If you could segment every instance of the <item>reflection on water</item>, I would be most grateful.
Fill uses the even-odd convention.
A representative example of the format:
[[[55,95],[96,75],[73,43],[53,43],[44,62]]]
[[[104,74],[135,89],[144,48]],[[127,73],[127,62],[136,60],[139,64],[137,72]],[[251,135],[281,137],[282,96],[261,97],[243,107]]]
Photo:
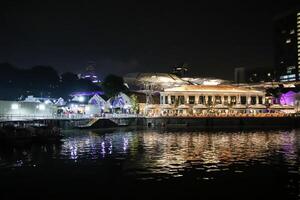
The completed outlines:
[[[184,177],[187,176],[192,179],[199,180],[207,180],[218,179],[227,173],[242,174],[254,168],[260,167],[260,170],[266,170],[256,172],[264,174],[273,169],[286,173],[288,177],[287,187],[296,189],[297,181],[299,177],[299,149],[300,145],[299,140],[299,130],[288,131],[244,132],[220,132],[216,133],[202,132],[164,132],[149,130],[144,131],[119,131],[112,133],[98,133],[94,131],[73,131],[64,133],[66,136],[62,144],[36,145],[28,147],[6,147],[1,146],[0,153],[0,168],[4,169],[9,168],[36,167],[35,168],[55,165],[68,167],[77,166],[81,164],[92,166],[104,165],[107,163],[113,163],[117,165],[122,165],[122,175],[139,180],[148,180],[146,179],[159,180]],[[192,173],[193,176],[188,176]]]

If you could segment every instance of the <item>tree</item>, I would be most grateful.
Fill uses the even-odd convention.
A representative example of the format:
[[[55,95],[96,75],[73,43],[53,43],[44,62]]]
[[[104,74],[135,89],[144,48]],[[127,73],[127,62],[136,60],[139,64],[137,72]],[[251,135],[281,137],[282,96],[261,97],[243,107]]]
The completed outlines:
[[[118,95],[121,92],[125,92],[127,91],[127,87],[124,85],[124,81],[123,78],[115,75],[110,75],[106,76],[102,84],[102,88],[106,96],[110,97],[114,97]]]
[[[66,72],[62,74],[61,77],[61,81],[64,82],[74,82],[78,80],[78,76],[75,74],[71,72]]]
[[[136,95],[132,94],[130,97],[131,102],[132,106],[132,109],[134,113],[138,113],[139,108],[138,99]]]

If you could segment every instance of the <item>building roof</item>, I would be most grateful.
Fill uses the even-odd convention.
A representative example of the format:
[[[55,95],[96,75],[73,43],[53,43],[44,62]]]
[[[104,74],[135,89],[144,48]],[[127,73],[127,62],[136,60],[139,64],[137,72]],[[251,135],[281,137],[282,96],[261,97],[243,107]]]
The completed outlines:
[[[260,94],[264,92],[260,91],[251,89],[229,85],[218,85],[214,86],[208,85],[185,85],[183,86],[165,89],[164,91],[167,92],[207,92],[226,93],[258,93]]]

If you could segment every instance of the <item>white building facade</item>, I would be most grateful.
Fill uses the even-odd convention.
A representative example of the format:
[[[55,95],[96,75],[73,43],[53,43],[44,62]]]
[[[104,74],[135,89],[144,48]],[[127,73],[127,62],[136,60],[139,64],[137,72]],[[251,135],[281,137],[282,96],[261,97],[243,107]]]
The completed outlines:
[[[165,89],[164,91],[160,93],[160,102],[161,114],[165,116],[179,115],[198,115],[210,113],[231,113],[262,112],[266,109],[265,102],[265,93],[262,91],[248,89],[234,86],[226,85],[218,85],[214,86],[202,85],[187,85],[178,87]]]

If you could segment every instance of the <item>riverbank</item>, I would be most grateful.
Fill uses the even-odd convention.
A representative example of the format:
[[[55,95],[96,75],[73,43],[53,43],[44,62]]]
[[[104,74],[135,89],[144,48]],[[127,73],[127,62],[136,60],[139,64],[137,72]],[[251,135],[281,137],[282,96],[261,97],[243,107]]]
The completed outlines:
[[[227,129],[262,129],[285,128],[300,128],[300,116],[283,116],[281,117],[147,117],[113,118],[104,118],[78,119],[74,120],[74,119],[67,120],[56,119],[27,121],[23,121],[7,122],[5,123],[11,124],[20,125],[28,123],[41,123],[60,128],[64,130],[77,129],[116,129],[121,127],[154,128],[181,129],[190,128],[208,130],[213,130],[218,129],[222,130]]]

